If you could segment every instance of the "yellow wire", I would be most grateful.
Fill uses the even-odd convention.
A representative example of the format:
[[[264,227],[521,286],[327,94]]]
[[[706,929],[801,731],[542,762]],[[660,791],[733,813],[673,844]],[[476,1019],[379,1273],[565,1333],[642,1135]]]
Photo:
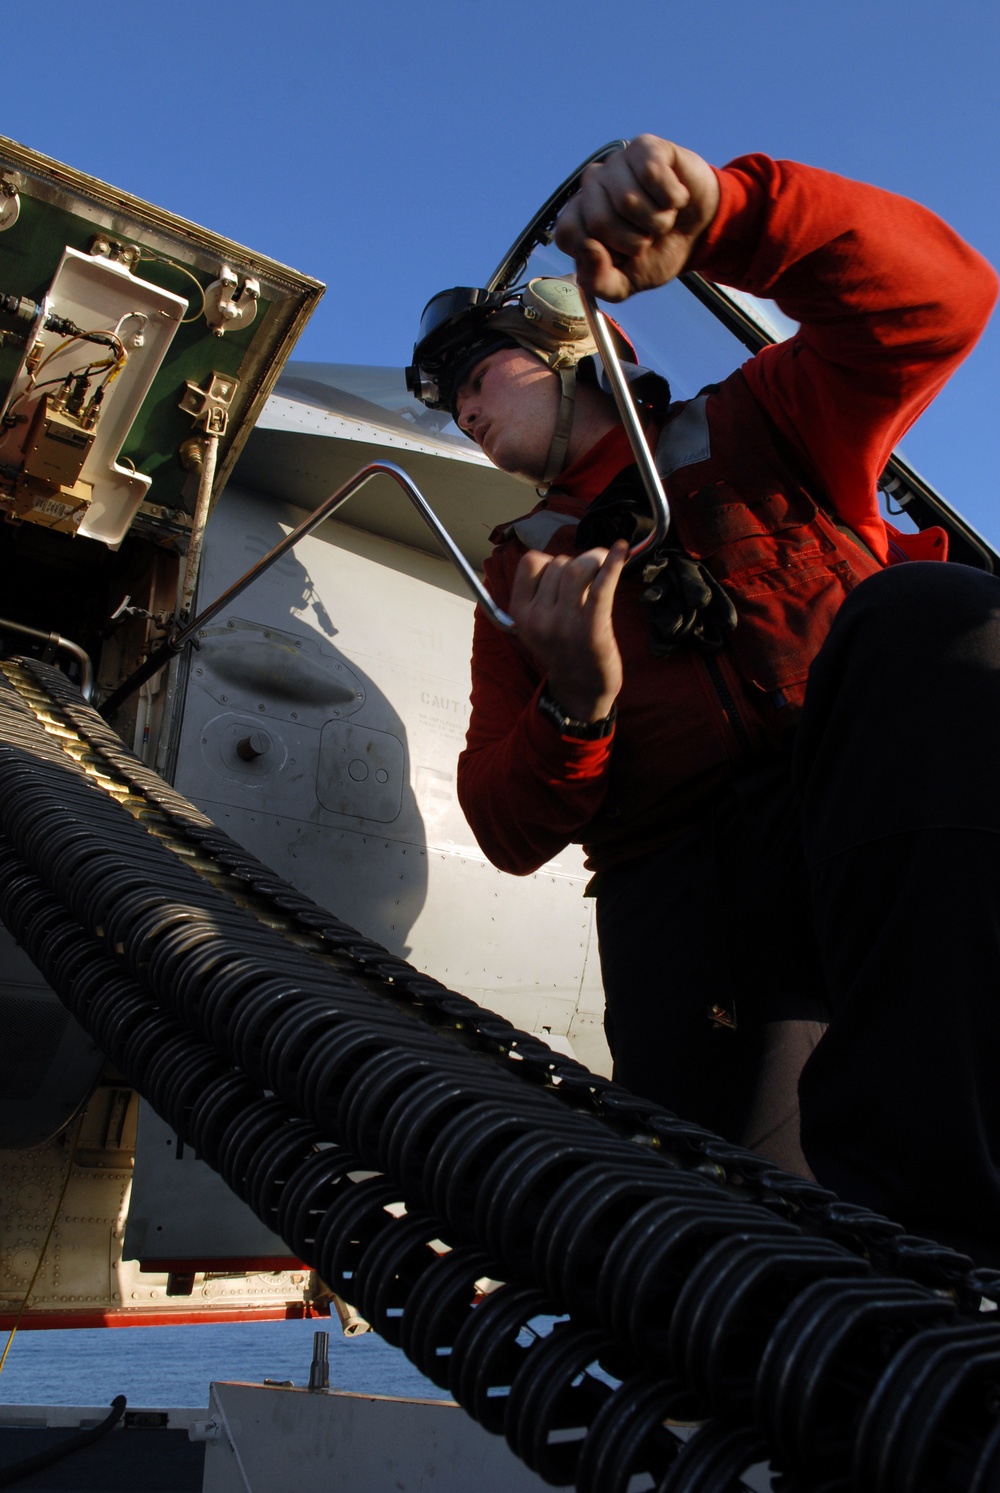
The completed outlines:
[[[189,278],[194,284],[198,290],[201,302],[199,310],[181,321],[180,325],[188,324],[197,320],[205,313],[205,295],[204,288],[199,280],[184,266],[164,256],[151,253],[140,254],[140,261],[156,262],[168,265]]]
[[[32,378],[32,385],[37,378],[37,376],[53,358],[59,354],[73,342],[81,339],[75,336],[71,336],[58,343],[47,353],[43,356],[38,365]]]
[[[42,1246],[36,1266],[13,1326],[10,1330],[3,1352],[0,1356],[0,1372],[1,1374],[15,1336],[19,1328],[46,1255],[47,1250],[59,1216],[72,1172],[86,1110],[85,1105],[79,1119],[70,1149],[66,1172],[52,1218]]]
[[[71,335],[50,349],[41,360],[25,387],[11,402],[5,412],[10,415],[21,402],[38,388],[38,376],[47,365],[73,342],[87,340],[83,335]],[[106,378],[105,383],[113,382],[127,362],[128,354],[121,339],[115,331],[109,330],[107,334],[115,338],[118,345],[118,350],[113,357],[100,363],[89,365],[97,369],[106,367],[111,363],[115,364],[113,373]],[[0,437],[0,443],[5,440],[12,427],[8,427]],[[74,377],[79,370],[72,370],[63,377]],[[202,311],[204,308],[204,296],[202,291]],[[49,380],[44,382],[54,382],[58,380]],[[179,270],[184,267],[176,266]]]
[[[7,413],[10,414],[23,399],[33,392],[36,386],[39,374],[50,361],[78,338],[70,337],[53,347],[40,361],[33,373],[29,374],[27,386],[16,397],[8,407]]]

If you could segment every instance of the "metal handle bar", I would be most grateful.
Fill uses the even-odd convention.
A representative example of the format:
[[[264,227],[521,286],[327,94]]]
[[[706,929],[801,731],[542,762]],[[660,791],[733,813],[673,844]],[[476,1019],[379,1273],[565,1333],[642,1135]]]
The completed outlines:
[[[108,719],[130,695],[180,652],[196,633],[238,596],[262,573],[333,514],[372,477],[382,474],[392,478],[405,492],[462,576],[474,597],[501,630],[509,632],[516,628],[513,619],[492,600],[471,566],[410,477],[394,463],[380,460],[368,464],[338,489],[213,602],[163,643],[102,705],[100,713]]]
[[[583,173],[590,164],[602,161],[626,147],[627,141],[620,139],[609,143],[593,153],[558,187],[536,213],[500,262],[487,283],[486,288],[489,292],[506,291],[523,272],[532,253],[537,246],[551,242],[552,232],[559,215],[566,203],[578,190]]]
[[[47,644],[54,650],[61,650],[69,653],[77,660],[80,670],[80,690],[84,700],[89,703],[93,695],[94,677],[91,659],[83,647],[55,632],[46,632],[0,616],[0,632],[9,630]]]
[[[504,631],[512,631],[515,624],[508,614],[496,606],[471,566],[410,477],[395,463],[378,459],[360,470],[218,598],[173,636],[173,646],[178,649],[225,606],[234,599],[264,570],[279,559],[301,539],[313,531],[374,476],[382,474],[392,478],[402,488],[457,568],[477,601],[484,607],[493,622]]]
[[[630,560],[658,546],[666,536],[670,522],[669,503],[636,410],[628,384],[624,376],[608,330],[607,321],[591,294],[578,287],[591,333],[597,344],[599,353],[610,383],[613,396],[631,445],[652,510],[654,528],[646,537],[632,546],[629,556]]]
[[[580,293],[591,332],[596,342],[650,502],[654,521],[654,531],[630,550],[630,560],[655,547],[666,537],[670,521],[669,505],[603,317],[593,298],[581,289]],[[579,188],[583,173],[590,164],[603,161],[627,146],[627,141],[620,139],[609,143],[593,153],[556,190],[537,212],[499,264],[487,284],[488,291],[506,290],[523,271],[534,248],[541,243],[550,241],[555,224],[562,209]]]

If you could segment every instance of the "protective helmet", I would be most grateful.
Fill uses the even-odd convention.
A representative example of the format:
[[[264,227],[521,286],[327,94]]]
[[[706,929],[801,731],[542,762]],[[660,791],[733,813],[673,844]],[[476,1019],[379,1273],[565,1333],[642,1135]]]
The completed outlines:
[[[572,426],[578,369],[585,359],[593,359],[594,383],[607,390],[604,373],[577,288],[571,280],[557,277],[534,278],[526,286],[501,293],[461,286],[438,294],[424,308],[411,366],[406,369],[407,388],[429,408],[448,410],[454,415],[456,393],[477,362],[504,347],[520,346],[535,355],[560,376],[561,399],[542,483],[546,488],[564,468]],[[667,381],[639,366],[634,348],[619,326],[610,322],[618,356],[640,402],[648,403],[658,413],[670,402]]]

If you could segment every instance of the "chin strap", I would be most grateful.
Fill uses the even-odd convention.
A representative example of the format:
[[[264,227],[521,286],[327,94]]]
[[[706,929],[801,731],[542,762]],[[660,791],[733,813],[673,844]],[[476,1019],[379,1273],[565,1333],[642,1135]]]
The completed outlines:
[[[576,366],[556,368],[561,384],[561,399],[542,482],[538,490],[543,497],[553,482],[564,469],[573,422],[576,390]]]

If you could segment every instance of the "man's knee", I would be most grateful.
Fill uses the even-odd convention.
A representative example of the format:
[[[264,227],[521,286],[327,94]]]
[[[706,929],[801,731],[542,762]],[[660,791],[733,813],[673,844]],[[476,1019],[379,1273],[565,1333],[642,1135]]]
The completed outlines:
[[[916,561],[891,568],[864,581],[845,602],[811,670],[794,753],[796,787],[802,807],[804,837],[809,860],[885,834],[950,824],[974,828],[1000,828],[994,780],[1000,745],[1000,578],[963,566]]]
[[[905,656],[943,648],[974,656],[992,656],[1000,662],[1000,578],[962,565],[933,562],[914,562],[893,566],[865,580],[848,597],[835,620],[823,652],[834,651],[847,642],[859,642],[866,648],[879,641]]]

